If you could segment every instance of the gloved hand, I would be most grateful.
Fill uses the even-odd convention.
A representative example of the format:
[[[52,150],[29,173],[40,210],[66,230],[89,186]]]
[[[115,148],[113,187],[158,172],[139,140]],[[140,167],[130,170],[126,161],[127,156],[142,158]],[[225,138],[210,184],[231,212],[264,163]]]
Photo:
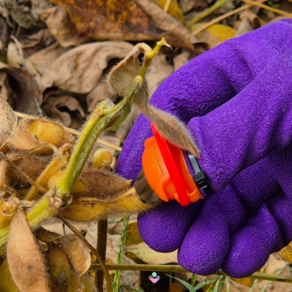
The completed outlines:
[[[242,277],[250,275],[264,265],[270,253],[278,251],[292,240],[292,161],[292,88],[292,20],[282,20],[268,25],[238,38],[231,39],[192,60],[175,72],[161,84],[152,97],[150,102],[158,108],[175,115],[186,124],[200,151],[199,165],[209,178],[213,193],[202,200],[185,207],[180,206],[176,201],[165,203],[147,213],[139,215],[138,220],[139,231],[145,242],[153,249],[160,252],[170,252],[179,248],[178,261],[181,266],[195,273],[206,275],[216,272],[220,268],[229,275],[235,277]],[[116,169],[119,174],[129,179],[136,179],[142,167],[141,159],[144,148],[144,141],[152,135],[149,121],[141,115],[130,132],[119,158]]]

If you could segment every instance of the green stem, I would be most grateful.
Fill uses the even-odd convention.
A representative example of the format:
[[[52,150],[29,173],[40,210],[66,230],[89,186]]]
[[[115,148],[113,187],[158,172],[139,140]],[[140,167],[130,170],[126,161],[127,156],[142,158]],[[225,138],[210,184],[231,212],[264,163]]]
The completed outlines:
[[[121,264],[124,251],[124,247],[126,239],[127,232],[129,219],[129,215],[125,215],[123,222],[123,226],[122,228],[120,241],[119,245],[119,249],[117,259],[117,264]],[[116,270],[114,276],[114,291],[116,292],[118,291],[120,274],[120,270]]]
[[[108,270],[121,270],[144,271],[168,272],[166,273],[174,272],[180,272],[189,273],[189,271],[185,269],[178,265],[159,265],[137,264],[108,264],[106,266]],[[292,278],[288,278],[283,276],[277,275],[273,275],[261,273],[257,272],[246,278],[251,278],[253,279],[273,281],[279,282],[288,283],[292,284]],[[101,268],[102,267],[98,264],[92,264],[90,268],[90,270],[100,270]],[[229,276],[224,273],[225,272],[219,271],[213,274],[224,276]]]
[[[209,15],[216,10],[226,2],[228,0],[220,0],[218,1],[217,1],[214,5],[209,8],[205,10],[199,15],[193,19],[189,22],[189,25],[192,25],[198,22]]]

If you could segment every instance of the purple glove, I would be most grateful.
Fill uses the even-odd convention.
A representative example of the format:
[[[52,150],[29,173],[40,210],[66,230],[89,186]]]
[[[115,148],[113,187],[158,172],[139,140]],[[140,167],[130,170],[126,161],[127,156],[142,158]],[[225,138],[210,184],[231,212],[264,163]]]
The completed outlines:
[[[208,176],[214,193],[208,196],[205,200],[182,207],[175,201],[164,203],[148,213],[139,215],[138,225],[142,238],[152,249],[162,252],[170,252],[179,248],[178,261],[181,266],[195,273],[206,275],[216,272],[220,268],[229,275],[235,277],[248,276],[260,268],[266,261],[270,253],[278,251],[292,240],[292,148],[291,144],[292,136],[292,20],[282,20],[271,24],[238,38],[234,38],[203,54],[188,63],[174,73],[161,84],[150,100],[153,105],[176,116],[186,124],[200,151],[202,157],[198,160],[202,169]],[[141,162],[145,139],[152,136],[149,121],[141,115],[130,132],[119,158],[117,166],[117,172],[128,179],[136,179],[142,167]]]

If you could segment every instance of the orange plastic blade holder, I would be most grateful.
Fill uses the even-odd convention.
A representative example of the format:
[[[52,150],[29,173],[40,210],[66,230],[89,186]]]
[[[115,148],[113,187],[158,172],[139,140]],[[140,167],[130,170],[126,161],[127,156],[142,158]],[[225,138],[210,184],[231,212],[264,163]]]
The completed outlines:
[[[142,158],[142,163],[145,176],[149,184],[153,190],[162,200],[167,202],[174,199],[178,201],[182,206],[186,206],[191,202],[195,202],[203,197],[200,192],[188,170],[188,168],[182,149],[181,149],[170,143],[162,136],[158,132],[154,124],[152,122],[151,127],[154,137],[147,139],[144,144],[145,148]]]

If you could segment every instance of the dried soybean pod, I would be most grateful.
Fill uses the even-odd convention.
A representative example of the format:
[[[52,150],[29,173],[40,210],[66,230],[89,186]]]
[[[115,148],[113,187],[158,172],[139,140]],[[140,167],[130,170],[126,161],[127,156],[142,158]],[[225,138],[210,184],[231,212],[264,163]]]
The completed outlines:
[[[7,261],[5,260],[2,264],[0,268],[0,286],[1,292],[19,292],[12,278],[9,270]]]
[[[7,260],[10,272],[13,279],[20,292],[49,292],[48,283],[46,275],[46,270],[42,256],[32,233],[29,227],[22,209],[18,209],[15,214],[11,223],[8,239],[7,248]]]
[[[132,182],[132,180],[125,180],[110,172],[98,169],[84,169],[81,174],[81,178],[82,178],[87,187],[87,192],[86,196],[91,197],[95,197],[101,199],[108,199],[117,197],[118,194],[125,193],[128,189]]]
[[[81,280],[83,284],[84,288],[85,289],[81,292],[98,292],[94,282],[94,280],[93,276],[90,275],[90,273],[87,273],[83,276],[82,276]]]
[[[87,188],[85,184],[81,178],[79,178],[74,185],[71,190],[71,194],[75,197],[84,195],[87,191]],[[49,179],[44,185],[44,187],[48,189],[48,190],[53,188],[56,187],[56,186],[61,179],[63,175],[64,171],[63,170],[59,170],[59,171],[52,175]]]
[[[67,132],[61,124],[51,121],[38,118],[34,118],[36,119],[28,119],[22,120],[22,124],[25,129],[34,137],[37,137],[37,139],[43,142],[51,144],[59,148],[60,147],[64,144],[67,143],[72,143],[74,142],[74,138],[71,134]]]
[[[1,97],[0,98],[0,123],[1,127],[0,144],[0,150],[2,150],[6,149],[6,143],[9,139],[11,135],[12,135],[17,124],[17,118],[12,109],[6,101]]]
[[[79,281],[77,276],[71,268],[67,258],[64,252],[60,246],[53,242],[48,243],[49,249],[48,261],[50,268],[50,272],[55,284],[54,292],[60,291],[61,292],[73,292],[77,291],[80,285]]]
[[[57,240],[57,242],[61,244],[63,249],[70,263],[74,270],[77,274],[80,277],[85,274],[88,270],[91,264],[91,258],[90,253],[88,249],[82,241],[75,235],[65,235]]]
[[[84,222],[93,220],[97,218],[104,218],[108,216],[108,215],[126,212],[129,213],[140,212],[148,210],[154,206],[146,204],[141,201],[134,188],[131,189],[123,195],[117,198],[109,200],[100,200],[95,198],[83,197],[77,198],[73,200],[73,202],[60,213],[64,218],[71,220],[80,222]]]

